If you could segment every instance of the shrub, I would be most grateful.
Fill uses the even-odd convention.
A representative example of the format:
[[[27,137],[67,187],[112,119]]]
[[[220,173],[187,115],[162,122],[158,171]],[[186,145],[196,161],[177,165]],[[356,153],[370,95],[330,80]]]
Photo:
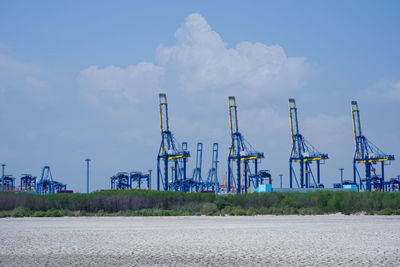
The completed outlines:
[[[15,208],[15,209],[11,211],[11,217],[30,217],[32,215],[32,211],[30,209],[23,207],[19,207]]]

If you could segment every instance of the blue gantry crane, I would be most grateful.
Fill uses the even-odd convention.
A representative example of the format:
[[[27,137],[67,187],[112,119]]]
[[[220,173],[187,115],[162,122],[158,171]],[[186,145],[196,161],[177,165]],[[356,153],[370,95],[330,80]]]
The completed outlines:
[[[130,174],[130,188],[133,189],[141,189],[145,186],[143,186],[144,183],[148,191],[149,190],[151,189],[151,171],[153,170],[149,170],[148,173],[143,173],[139,171],[132,171]]]
[[[40,179],[36,184],[36,192],[41,195],[46,194],[52,194],[57,192],[58,191],[66,190],[67,185],[57,181],[53,180],[52,174],[49,166],[44,166],[42,170],[41,178]]]
[[[15,186],[15,178],[11,175],[3,175],[2,179],[1,177],[0,179],[1,183],[0,183],[2,186],[2,190],[5,191],[14,191],[16,189]]]
[[[37,177],[35,177],[30,174],[22,174],[20,180],[20,187],[21,191],[30,192],[35,192],[36,190],[36,183]]]
[[[354,138],[355,148],[355,152],[353,162],[353,179],[355,184],[357,181],[357,176],[359,179],[359,190],[369,191],[376,190],[383,190],[384,184],[384,180],[385,176],[384,169],[385,163],[390,163],[390,161],[395,160],[394,155],[389,155],[383,152],[375,145],[370,141],[362,134],[361,127],[359,109],[357,101],[351,101],[351,107],[353,127]],[[365,164],[365,177],[362,178],[359,171],[358,172],[357,164]],[[381,173],[382,174],[378,175],[376,170],[373,166],[380,162],[381,166]]]
[[[207,179],[205,182],[205,189],[213,191],[217,193],[219,192],[219,188],[218,171],[218,143],[213,143],[212,162],[212,163],[211,167],[208,172]]]
[[[157,158],[157,190],[160,191],[162,184],[164,191],[173,190],[187,192],[189,189],[186,173],[186,159],[190,157],[190,153],[187,149],[183,149],[175,139],[169,127],[167,96],[163,93],[159,93],[159,100],[160,123],[161,133],[161,142]],[[174,164],[173,173],[171,180],[169,180],[168,173],[168,165],[170,161]]]
[[[249,177],[252,173],[250,167],[250,163],[252,162],[254,166],[253,174],[258,174],[258,161],[264,157],[263,152],[258,152],[247,142],[239,131],[237,113],[237,108],[235,96],[228,96],[229,118],[230,124],[231,144],[229,149],[228,162],[227,192],[232,192],[230,191],[235,188],[237,193],[248,192],[250,185]],[[257,175],[254,187],[256,189],[259,185],[259,180]],[[242,186],[241,167],[243,162],[243,180],[244,184]],[[236,176],[233,170],[234,166],[236,162]]]
[[[321,184],[320,175],[320,167],[321,161],[328,159],[328,155],[320,152],[308,142],[305,139],[300,133],[299,130],[297,114],[297,109],[295,99],[291,98],[289,100],[289,107],[290,123],[292,143],[292,147],[289,162],[289,170],[290,188],[293,188],[293,177],[294,177],[298,188],[308,188],[312,187],[316,188],[325,187]],[[297,178],[295,170],[293,166],[294,163],[299,163],[299,167],[300,185]],[[311,166],[312,162],[316,162],[317,168],[317,179],[315,179]],[[312,177],[313,184],[310,182]]]
[[[118,173],[110,178],[111,182],[111,189],[114,190],[125,190],[130,189],[130,177],[128,173],[126,172],[118,172]]]
[[[202,179],[202,159],[203,143],[199,142],[197,143],[196,156],[196,164],[194,170],[193,168],[192,180],[194,187],[194,191],[197,191],[204,190],[204,185]]]

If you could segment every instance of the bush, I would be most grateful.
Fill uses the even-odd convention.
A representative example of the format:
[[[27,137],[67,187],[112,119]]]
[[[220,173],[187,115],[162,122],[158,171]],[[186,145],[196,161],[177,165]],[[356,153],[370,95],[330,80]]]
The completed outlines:
[[[30,217],[32,215],[32,211],[30,209],[22,207],[18,207],[11,211],[11,217]]]
[[[376,214],[381,215],[391,215],[393,214],[393,210],[389,209],[384,209],[380,211]]]
[[[32,215],[32,217],[47,217],[47,212],[43,211],[35,211]]]

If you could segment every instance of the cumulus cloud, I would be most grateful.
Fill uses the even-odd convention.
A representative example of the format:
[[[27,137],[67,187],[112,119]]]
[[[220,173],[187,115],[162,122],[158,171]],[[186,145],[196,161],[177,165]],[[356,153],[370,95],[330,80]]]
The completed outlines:
[[[183,24],[175,32],[176,43],[170,47],[160,44],[156,50],[157,64],[143,62],[126,68],[111,66],[104,68],[93,66],[81,71],[78,78],[85,95],[92,103],[96,103],[103,98],[111,99],[115,101],[127,101],[135,103],[149,94],[154,94],[162,88],[172,90],[178,89],[185,92],[219,92],[223,94],[239,88],[241,92],[245,91],[247,96],[258,96],[262,94],[267,95],[296,90],[302,87],[304,81],[311,71],[310,65],[304,57],[288,57],[280,45],[267,45],[260,43],[240,42],[230,49],[218,33],[214,31],[204,18],[198,14],[190,14]]]
[[[169,70],[170,75],[175,76],[181,89],[192,92],[212,88],[228,86],[241,86],[245,89],[255,90],[259,93],[260,89],[267,91],[295,90],[299,88],[304,77],[308,75],[311,69],[305,58],[288,58],[281,46],[277,45],[268,46],[261,43],[240,42],[233,48],[229,48],[218,33],[213,31],[205,19],[200,14],[192,14],[187,17],[185,23],[175,32],[176,44],[168,48],[161,44],[157,49],[157,56],[159,64]]]

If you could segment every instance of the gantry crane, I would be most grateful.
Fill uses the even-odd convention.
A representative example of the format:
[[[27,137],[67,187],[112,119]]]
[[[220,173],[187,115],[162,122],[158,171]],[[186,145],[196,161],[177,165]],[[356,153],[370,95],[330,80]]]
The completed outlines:
[[[250,188],[250,184],[249,177],[251,174],[249,162],[254,162],[254,174],[257,174],[258,161],[264,157],[263,153],[255,151],[255,149],[247,142],[239,131],[237,113],[237,108],[236,101],[234,96],[229,96],[228,99],[229,112],[230,128],[231,140],[231,144],[228,157],[228,184],[227,188],[228,192],[231,192],[232,186],[236,187],[236,192],[239,193],[244,192],[248,192],[248,188]],[[244,184],[242,187],[241,166],[242,161],[243,163],[243,176]],[[233,171],[233,166],[236,162],[236,178]],[[257,183],[253,186],[258,188],[258,183],[259,179],[255,179]]]
[[[195,191],[203,190],[204,189],[204,185],[202,179],[202,156],[203,144],[200,142],[197,143],[196,158],[196,165],[193,171],[192,180],[193,183],[195,188]]]
[[[293,186],[293,175],[294,177],[298,188],[307,188],[314,187],[316,188],[323,187],[320,180],[320,167],[321,161],[328,159],[328,154],[320,153],[308,142],[304,138],[300,133],[299,130],[297,114],[297,109],[295,99],[290,98],[289,101],[289,107],[290,123],[292,143],[292,148],[290,156],[289,164],[290,180],[290,188],[294,187]],[[293,163],[299,163],[300,167],[300,185],[298,181],[295,170],[293,167]],[[317,167],[317,179],[316,181],[312,170],[311,165],[315,160]],[[313,185],[311,183],[310,177],[313,181]]]
[[[34,192],[36,189],[36,183],[37,177],[34,177],[30,174],[22,174],[20,180],[21,181],[20,188],[22,191],[29,192]]]
[[[353,175],[354,183],[356,183],[356,177],[359,176],[359,190],[365,190],[369,191],[376,190],[382,190],[384,186],[384,170],[385,162],[389,162],[395,159],[393,155],[389,155],[383,152],[376,146],[371,142],[364,136],[362,135],[359,111],[358,105],[357,101],[351,101],[351,107],[353,127],[354,138],[355,148],[355,152],[353,162]],[[361,178],[360,174],[357,168],[357,164],[365,164],[365,178]],[[381,176],[377,175],[376,170],[372,165],[376,165],[379,161],[381,164]]]
[[[53,178],[49,166],[44,166],[42,170],[41,178],[37,184],[37,193],[41,194],[40,195],[44,194],[48,194],[55,193],[55,189],[53,185]]]
[[[215,192],[219,192],[219,184],[217,171],[218,163],[218,143],[214,143],[213,145],[212,162],[211,168],[209,169],[207,179],[205,183],[205,186],[206,190],[211,190]]]
[[[187,149],[182,149],[178,142],[175,139],[169,128],[167,96],[163,93],[159,93],[159,100],[160,123],[161,133],[161,143],[158,154],[157,161],[157,190],[160,191],[160,186],[162,183],[164,191],[173,190],[187,191],[186,180],[186,159],[191,156]],[[168,163],[171,161],[174,165],[174,174],[170,181],[168,177]],[[170,187],[174,184],[174,188]],[[164,165],[162,169],[162,164]]]
[[[142,189],[144,186],[141,184],[146,183],[146,187],[148,191],[149,190],[151,189],[151,174],[152,170],[148,170],[148,173],[143,173],[139,171],[134,171],[130,172],[130,188],[133,189]]]

